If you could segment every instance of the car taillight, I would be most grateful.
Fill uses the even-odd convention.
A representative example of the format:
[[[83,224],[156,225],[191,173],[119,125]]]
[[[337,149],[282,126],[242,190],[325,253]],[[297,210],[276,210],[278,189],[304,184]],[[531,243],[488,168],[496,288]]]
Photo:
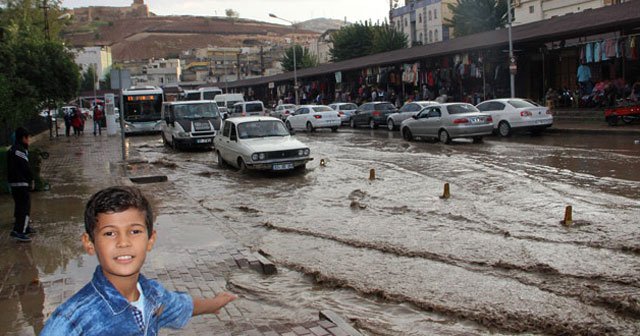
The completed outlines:
[[[550,110],[546,110],[546,114],[549,115],[553,115],[553,112]]]
[[[469,122],[470,121],[466,118],[461,118],[453,120],[453,123],[456,124],[465,124]]]
[[[246,112],[242,112],[242,116],[246,116]]]
[[[531,116],[533,115],[533,113],[529,111],[521,111],[520,114],[522,117]]]
[[[373,111],[372,114],[374,116],[379,116],[382,114],[378,111]]]
[[[493,120],[491,116],[488,116],[486,120],[488,123],[491,122],[493,122]]]
[[[343,111],[339,111],[338,113],[339,117],[340,115],[344,115],[344,112]]]
[[[321,115],[314,115],[314,118],[319,119],[323,118],[322,117]]]

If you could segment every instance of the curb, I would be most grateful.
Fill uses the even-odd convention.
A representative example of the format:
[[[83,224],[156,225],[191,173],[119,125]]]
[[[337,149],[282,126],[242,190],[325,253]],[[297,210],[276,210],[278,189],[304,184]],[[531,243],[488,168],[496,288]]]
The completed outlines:
[[[610,135],[640,135],[640,129],[615,129],[593,128],[570,128],[572,127],[560,128],[552,127],[545,130],[545,132],[552,133],[560,133],[583,134]]]

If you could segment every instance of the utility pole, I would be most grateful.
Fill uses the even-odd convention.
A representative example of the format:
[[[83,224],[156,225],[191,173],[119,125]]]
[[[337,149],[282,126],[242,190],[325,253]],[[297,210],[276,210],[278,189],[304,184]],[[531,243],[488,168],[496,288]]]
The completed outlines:
[[[512,9],[511,0],[507,0],[508,4],[508,32],[509,54],[509,59],[510,81],[510,94],[511,98],[515,98],[515,75],[517,70],[517,66],[513,51],[512,34]]]
[[[50,7],[48,5],[48,0],[43,0],[43,2],[42,6],[39,7],[42,8],[44,12],[44,28],[46,40],[50,40],[50,32],[48,16],[48,11]]]
[[[295,104],[299,106],[299,99],[298,86],[297,73],[296,48],[295,39],[296,35],[295,35],[297,27],[295,23],[289,20],[279,17],[273,13],[269,13],[269,16],[289,23],[291,26],[294,32],[293,39],[292,38],[293,44],[293,62],[294,82]]]

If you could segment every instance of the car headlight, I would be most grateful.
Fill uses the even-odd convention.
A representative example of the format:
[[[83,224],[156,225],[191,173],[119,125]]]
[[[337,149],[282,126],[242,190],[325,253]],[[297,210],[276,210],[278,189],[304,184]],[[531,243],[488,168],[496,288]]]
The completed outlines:
[[[254,161],[265,160],[266,158],[266,154],[264,153],[256,153],[252,154],[252,160]]]
[[[298,156],[308,156],[310,154],[310,150],[306,148],[304,149],[300,149],[298,152]]]

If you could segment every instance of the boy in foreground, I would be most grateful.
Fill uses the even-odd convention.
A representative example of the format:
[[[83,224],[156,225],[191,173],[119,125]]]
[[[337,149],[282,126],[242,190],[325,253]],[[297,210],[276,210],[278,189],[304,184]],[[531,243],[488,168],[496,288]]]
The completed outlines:
[[[150,203],[136,187],[111,187],[98,192],[91,197],[85,208],[85,232],[82,237],[83,246],[89,255],[96,255],[100,265],[96,268],[92,281],[55,310],[48,320],[41,335],[157,335],[160,328],[166,327],[176,329],[184,327],[191,317],[195,315],[216,313],[228,303],[236,299],[235,295],[225,292],[209,299],[192,299],[188,294],[168,291],[159,283],[145,278],[140,272],[145,260],[146,253],[151,250],[156,239],[156,233],[153,227],[154,217]]]

